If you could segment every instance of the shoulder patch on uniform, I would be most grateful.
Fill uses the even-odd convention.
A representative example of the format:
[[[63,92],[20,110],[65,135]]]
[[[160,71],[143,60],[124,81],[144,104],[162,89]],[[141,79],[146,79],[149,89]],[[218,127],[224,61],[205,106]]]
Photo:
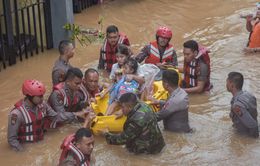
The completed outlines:
[[[64,101],[63,100],[62,94],[61,96],[60,93],[57,97],[57,100],[58,104],[62,105]]]
[[[11,125],[15,125],[17,120],[17,116],[18,118],[17,114],[11,114]]]
[[[243,114],[239,107],[237,105],[235,108],[234,106],[233,112],[237,115],[241,117]]]

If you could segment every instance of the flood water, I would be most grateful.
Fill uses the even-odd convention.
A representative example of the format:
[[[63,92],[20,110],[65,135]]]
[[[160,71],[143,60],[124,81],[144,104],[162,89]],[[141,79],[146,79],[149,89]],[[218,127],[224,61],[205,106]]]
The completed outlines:
[[[114,24],[129,37],[134,53],[138,53],[142,46],[155,38],[155,29],[160,25],[167,25],[173,29],[173,37],[171,41],[177,50],[179,61],[183,61],[182,44],[185,40],[194,39],[211,49],[212,73],[210,78],[215,87],[210,93],[199,95],[190,95],[190,124],[196,131],[191,134],[179,134],[162,131],[167,145],[163,152],[157,155],[137,155],[130,154],[121,146],[107,145],[103,137],[96,137],[95,147],[96,165],[189,165],[259,165],[260,148],[259,139],[253,139],[240,136],[234,133],[229,115],[231,94],[226,91],[225,82],[227,74],[231,71],[239,71],[243,73],[245,78],[244,90],[252,92],[259,101],[260,95],[260,54],[252,55],[245,55],[242,50],[247,43],[248,33],[245,28],[245,20],[239,18],[239,14],[254,12],[256,0],[251,0],[126,0],[114,0],[88,9],[82,13],[75,15],[75,22],[86,27],[97,27],[98,16],[104,16],[104,27],[110,24]],[[53,63],[58,57],[58,50],[52,49],[8,68],[0,72],[0,147],[0,165],[38,165],[42,166],[51,165],[56,165],[60,154],[59,146],[65,136],[74,132],[79,128],[80,124],[68,125],[60,129],[48,131],[44,140],[35,144],[25,144],[26,152],[18,153],[14,152],[9,149],[6,138],[7,122],[7,116],[14,103],[22,97],[21,86],[23,80],[33,78],[41,80],[47,85],[48,91],[46,97],[49,95],[51,87],[51,71]],[[76,54],[70,63],[84,70],[90,66],[96,66],[99,55],[100,44],[95,44],[84,47],[77,44]]]

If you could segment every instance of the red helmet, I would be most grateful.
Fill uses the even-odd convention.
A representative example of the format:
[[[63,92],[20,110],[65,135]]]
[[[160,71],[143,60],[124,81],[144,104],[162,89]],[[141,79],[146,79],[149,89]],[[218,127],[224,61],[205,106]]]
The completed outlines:
[[[158,28],[156,32],[156,36],[161,37],[167,38],[171,39],[172,37],[172,32],[168,27],[164,27],[162,26]]]
[[[25,80],[22,87],[22,91],[24,95],[35,96],[39,96],[44,95],[46,90],[44,85],[40,81],[34,80]]]

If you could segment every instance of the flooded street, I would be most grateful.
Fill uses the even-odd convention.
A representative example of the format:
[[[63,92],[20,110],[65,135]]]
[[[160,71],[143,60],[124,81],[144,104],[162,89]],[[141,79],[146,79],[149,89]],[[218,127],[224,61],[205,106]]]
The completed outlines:
[[[254,12],[256,0],[182,0],[115,0],[89,8],[82,13],[75,15],[75,22],[86,27],[98,27],[97,23],[99,16],[104,16],[104,30],[107,25],[114,24],[118,26],[120,31],[124,32],[129,38],[134,53],[137,54],[145,44],[155,39],[155,30],[160,25],[168,25],[173,31],[173,37],[171,42],[177,50],[179,65],[183,63],[182,45],[185,40],[194,39],[211,49],[211,81],[214,86],[210,93],[199,95],[190,95],[190,104],[189,115],[191,127],[195,128],[195,132],[191,134],[179,134],[162,131],[167,145],[163,152],[158,155],[137,155],[129,154],[126,149],[119,146],[107,145],[104,138],[96,136],[94,153],[97,161],[96,165],[128,166],[133,165],[259,165],[258,157],[260,156],[260,139],[252,139],[235,134],[232,128],[232,123],[229,117],[231,94],[227,92],[225,83],[227,75],[230,71],[241,71],[245,78],[244,89],[254,94],[258,101],[258,110],[260,110],[259,104],[260,94],[260,54],[246,55],[242,51],[246,44],[249,35],[245,27],[245,20],[239,18],[239,14]],[[68,125],[60,129],[48,131],[44,140],[35,144],[26,144],[25,152],[17,153],[10,150],[7,143],[6,135],[8,114],[14,103],[22,97],[21,87],[23,80],[33,78],[38,79],[47,85],[47,99],[51,89],[51,70],[54,62],[58,57],[58,50],[52,49],[21,62],[0,72],[0,147],[0,165],[38,166],[57,165],[60,153],[59,147],[64,137],[76,131],[81,125]],[[95,67],[98,61],[100,44],[94,44],[84,47],[77,43],[76,54],[70,63],[84,70],[90,66]]]

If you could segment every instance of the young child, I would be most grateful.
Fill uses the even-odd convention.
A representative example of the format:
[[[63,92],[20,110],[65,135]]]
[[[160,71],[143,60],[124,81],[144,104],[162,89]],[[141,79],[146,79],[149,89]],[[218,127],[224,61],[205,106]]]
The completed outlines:
[[[137,75],[138,64],[137,61],[131,58],[130,58],[124,63],[123,68],[123,75],[121,79],[116,83],[110,91],[110,95],[109,104],[106,114],[106,115],[110,115],[114,113],[116,111],[116,107],[120,104],[118,104],[118,100],[122,94],[129,92],[131,92],[137,94],[138,94],[139,90],[139,88],[144,81],[145,80],[141,81],[140,80],[145,78],[143,78]]]
[[[116,80],[116,73],[120,73],[121,71],[121,69],[126,60],[130,58],[131,54],[131,51],[130,50],[126,45],[122,44],[118,44],[117,48],[116,49],[116,55],[117,63],[113,64],[109,78],[114,82],[118,82]]]
[[[118,62],[114,64],[113,64],[111,72],[109,77],[112,81],[114,83],[105,90],[102,93],[96,94],[102,98],[106,94],[112,89],[114,85],[112,85],[116,83],[121,79],[122,75],[122,67],[127,60],[129,59],[132,54],[132,51],[126,45],[122,44],[118,44],[117,48],[116,49],[116,58]],[[139,63],[138,66],[136,79],[137,80],[139,84],[143,84],[145,80],[143,74],[140,72],[139,67]]]

